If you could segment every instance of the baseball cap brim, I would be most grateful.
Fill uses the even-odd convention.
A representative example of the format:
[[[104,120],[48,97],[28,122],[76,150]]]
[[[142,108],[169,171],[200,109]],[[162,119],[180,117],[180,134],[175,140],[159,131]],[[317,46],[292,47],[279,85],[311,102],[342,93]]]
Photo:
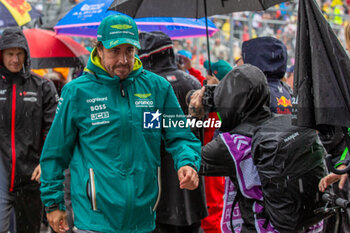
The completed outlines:
[[[110,49],[119,45],[124,44],[129,44],[134,46],[139,49],[141,48],[139,41],[136,41],[129,38],[120,38],[116,39],[113,39],[101,42],[106,49]]]

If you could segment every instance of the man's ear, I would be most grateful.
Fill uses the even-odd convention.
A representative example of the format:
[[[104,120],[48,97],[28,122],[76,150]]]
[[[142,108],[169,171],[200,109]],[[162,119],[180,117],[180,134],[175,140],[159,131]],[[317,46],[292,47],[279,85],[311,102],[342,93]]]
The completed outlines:
[[[96,47],[97,51],[97,55],[101,58],[102,58],[103,52],[103,46],[98,46]]]

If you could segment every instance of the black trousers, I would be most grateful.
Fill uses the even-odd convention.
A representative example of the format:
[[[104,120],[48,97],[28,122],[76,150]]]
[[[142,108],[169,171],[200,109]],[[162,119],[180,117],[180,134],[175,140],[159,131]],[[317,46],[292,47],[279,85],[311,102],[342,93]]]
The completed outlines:
[[[204,233],[204,232],[201,228],[201,223],[199,222],[200,223],[195,223],[189,226],[178,226],[166,224],[158,223],[156,223],[156,229],[151,233]]]
[[[30,189],[28,190],[24,189],[20,189],[12,192],[2,189],[0,193],[0,215],[0,233],[7,233],[8,227],[9,227],[10,215],[13,207],[15,211],[16,225],[16,233],[39,233],[40,231],[42,211],[42,203],[40,197],[40,193],[39,189]]]

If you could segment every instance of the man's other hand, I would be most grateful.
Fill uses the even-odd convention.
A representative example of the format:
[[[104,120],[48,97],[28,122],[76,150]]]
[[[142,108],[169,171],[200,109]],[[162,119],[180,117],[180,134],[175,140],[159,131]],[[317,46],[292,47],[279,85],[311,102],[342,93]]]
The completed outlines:
[[[203,99],[203,96],[205,91],[205,87],[203,87],[199,90],[197,90],[192,94],[188,110],[189,110],[189,114],[194,117],[201,118],[205,115],[204,107],[202,103]]]
[[[34,170],[31,177],[31,180],[36,180],[39,184],[40,182],[41,170],[40,163]]]
[[[208,75],[206,76],[207,84],[218,84],[220,82],[218,78],[217,79],[214,75],[210,76],[212,75]]]
[[[331,173],[321,179],[319,183],[319,190],[322,192],[324,192],[328,186],[334,183],[339,181],[338,187],[340,188],[338,189],[343,189],[345,183],[348,178],[348,174],[339,175],[332,173]],[[337,168],[340,170],[345,169],[346,167],[345,165],[341,165]]]
[[[178,176],[180,184],[180,189],[186,189],[193,190],[197,188],[199,183],[199,178],[197,172],[192,167],[188,166],[182,166],[178,171]]]
[[[47,214],[47,219],[50,225],[55,232],[60,233],[64,233],[69,230],[68,224],[67,223],[67,219],[66,212],[61,210],[55,210]]]

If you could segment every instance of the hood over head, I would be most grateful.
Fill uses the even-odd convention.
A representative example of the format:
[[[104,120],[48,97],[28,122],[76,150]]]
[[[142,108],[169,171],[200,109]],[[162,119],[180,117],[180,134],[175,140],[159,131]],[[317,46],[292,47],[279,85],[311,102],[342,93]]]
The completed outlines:
[[[171,70],[177,70],[177,66],[175,58],[175,54],[173,48],[173,44],[169,36],[162,32],[158,31],[152,32],[140,32],[139,35],[141,48],[139,51],[139,56],[143,64],[143,67],[148,70],[156,73],[160,73]]]
[[[268,79],[272,78],[279,79],[283,78],[286,71],[287,65],[287,58],[288,60],[287,50],[286,46],[279,40],[275,38],[271,37],[262,37],[253,39],[243,42],[242,47],[242,56],[244,63],[249,64],[256,66],[264,72]]]
[[[0,39],[0,55],[3,50],[11,48],[23,48],[25,51],[26,55],[26,59],[24,65],[25,70],[22,72],[26,74],[25,77],[30,74],[30,52],[28,44],[23,32],[19,27],[9,27],[11,28],[7,28],[4,30]],[[6,72],[10,72],[3,66],[2,56],[0,59],[0,65],[1,69],[4,69],[8,71]]]
[[[252,123],[257,124],[269,118],[271,114],[269,107],[270,97],[269,89],[265,75],[257,67],[247,64],[235,68],[226,75],[224,79],[220,81],[214,92],[214,101],[216,108],[220,115],[222,121],[222,125],[220,131],[226,132],[230,131],[242,123]]]

